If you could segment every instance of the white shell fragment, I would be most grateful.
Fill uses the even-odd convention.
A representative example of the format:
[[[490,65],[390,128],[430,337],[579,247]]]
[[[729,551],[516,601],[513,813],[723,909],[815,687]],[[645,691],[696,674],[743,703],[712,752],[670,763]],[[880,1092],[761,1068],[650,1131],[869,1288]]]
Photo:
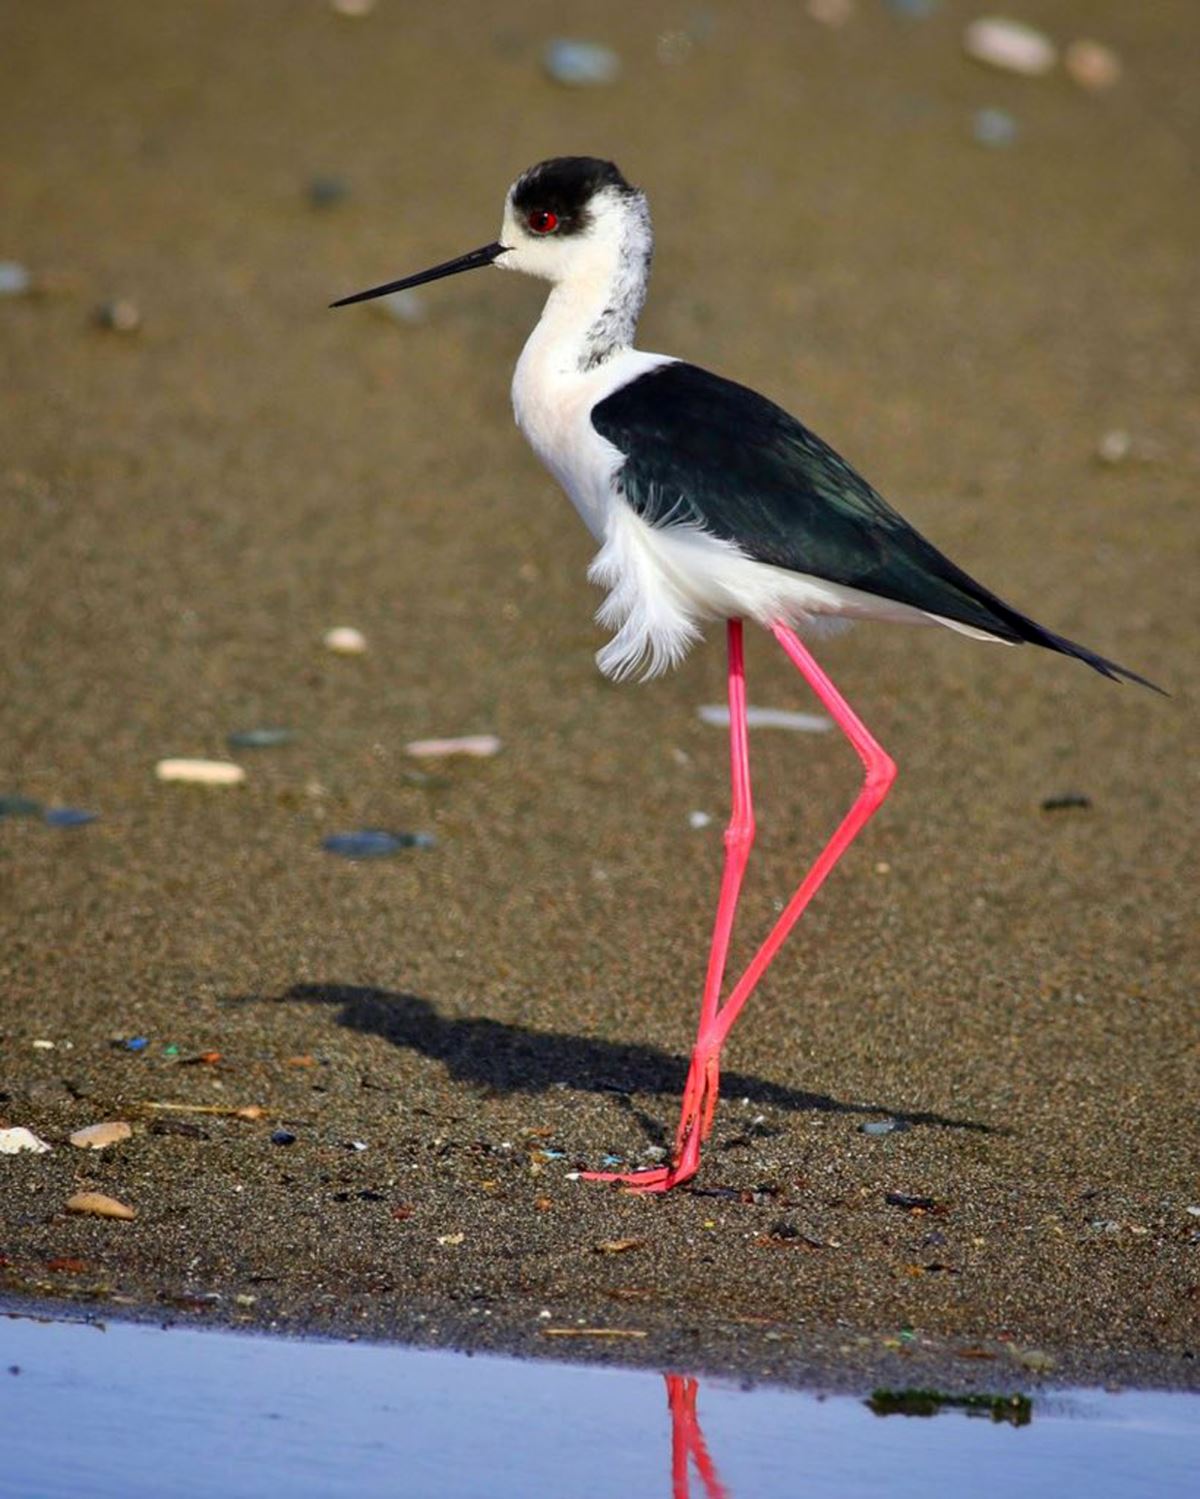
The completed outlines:
[[[97,1192],[84,1192],[75,1194],[67,1200],[66,1207],[67,1212],[126,1220],[132,1220],[136,1215],[134,1209],[111,1197]]]
[[[1044,76],[1055,67],[1058,55],[1057,48],[1049,38],[1031,26],[1003,17],[985,17],[973,21],[966,27],[963,38],[964,52],[974,60],[993,67],[1031,77]]]
[[[337,654],[354,655],[365,653],[367,647],[366,637],[358,629],[348,626],[341,626],[329,629],[323,637],[323,644],[329,650]]]
[[[406,754],[416,757],[438,757],[452,755],[463,755],[475,757],[489,757],[496,754],[501,748],[501,741],[496,735],[475,735],[452,738],[417,740],[405,745]]]
[[[1132,448],[1132,440],[1130,434],[1122,429],[1112,429],[1103,434],[1097,446],[1097,457],[1102,463],[1114,466],[1123,462],[1130,455]]]
[[[117,1120],[96,1123],[79,1129],[70,1135],[70,1143],[76,1147],[97,1150],[103,1149],[112,1144],[128,1139],[132,1136],[132,1128],[128,1122]]]
[[[51,1151],[52,1147],[25,1127],[0,1128],[0,1154],[12,1155],[23,1152],[44,1153]]]
[[[747,707],[746,714],[748,728],[779,728],[802,732],[824,733],[833,727],[832,720],[823,715],[768,708]],[[701,721],[707,724],[720,727],[729,727],[729,708],[724,704],[702,705],[696,712]]]
[[[155,772],[158,779],[167,782],[180,782],[210,785],[233,785],[242,783],[245,779],[244,767],[231,762],[202,759],[174,758],[161,760],[156,764]]]

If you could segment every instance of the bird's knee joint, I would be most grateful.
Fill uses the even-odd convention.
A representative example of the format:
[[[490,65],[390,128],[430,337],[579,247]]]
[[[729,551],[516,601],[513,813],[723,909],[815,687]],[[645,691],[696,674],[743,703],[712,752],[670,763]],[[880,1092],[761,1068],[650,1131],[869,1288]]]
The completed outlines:
[[[868,767],[865,779],[865,788],[881,797],[886,794],[896,779],[897,767],[894,761],[885,753],[881,753],[878,758],[874,759]]]
[[[724,833],[724,844],[726,849],[731,852],[738,851],[747,851],[753,844],[756,833],[756,825],[752,818],[744,822],[734,822],[729,824]]]

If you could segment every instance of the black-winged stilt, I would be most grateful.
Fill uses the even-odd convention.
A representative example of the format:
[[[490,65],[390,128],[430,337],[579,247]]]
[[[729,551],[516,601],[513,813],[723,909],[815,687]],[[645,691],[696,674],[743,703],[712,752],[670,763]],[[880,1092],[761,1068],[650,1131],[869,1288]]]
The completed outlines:
[[[632,348],[648,281],[653,241],[646,198],[609,162],[585,156],[550,159],[523,172],[507,193],[500,240],[448,262],[333,303],[343,307],[489,264],[548,280],[553,288],[516,367],[511,391],[517,423],[601,546],[588,576],[609,591],[597,619],[615,632],[596,660],[611,677],[656,676],[683,658],[707,620],[727,621],[732,815],[725,837],[725,862],[695,1042],[670,1166],[629,1173],[585,1173],[647,1191],[664,1191],[695,1174],[717,1101],[720,1052],[733,1023],[799,916],[892,785],[896,768],[795,633],[833,621],[859,619],[942,625],[978,640],[1037,644],[1082,661],[1110,679],[1154,683],[1040,626],[971,578],[919,534],[839,455],[788,413],[753,391],[682,361]],[[742,628],[748,618],[770,630],[854,747],[867,772],[860,794],[722,1005],[721,994],[735,910],[755,830],[748,759]]]

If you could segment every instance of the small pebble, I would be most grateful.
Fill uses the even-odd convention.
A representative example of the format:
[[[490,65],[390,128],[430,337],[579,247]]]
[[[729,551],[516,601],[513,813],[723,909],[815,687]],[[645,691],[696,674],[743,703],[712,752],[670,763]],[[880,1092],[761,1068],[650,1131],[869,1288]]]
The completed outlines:
[[[1111,88],[1119,81],[1123,70],[1120,58],[1113,50],[1098,42],[1088,39],[1080,39],[1069,44],[1064,55],[1064,67],[1074,82],[1091,91],[1098,92]]]
[[[712,816],[706,812],[701,810],[693,810],[688,815],[688,823],[691,828],[695,830],[700,830],[710,825],[712,821]]]
[[[1085,794],[1072,792],[1068,792],[1046,797],[1041,803],[1041,810],[1046,811],[1053,811],[1077,809],[1089,809],[1092,805],[1091,798]]]
[[[864,1122],[860,1127],[861,1132],[869,1136],[883,1136],[907,1130],[909,1127],[906,1121],[893,1118],[892,1119]]]
[[[929,1197],[897,1191],[889,1191],[884,1194],[885,1203],[910,1211],[915,1210],[929,1211],[937,1206],[936,1200]]]
[[[125,1204],[105,1194],[94,1192],[84,1192],[72,1195],[65,1204],[67,1212],[125,1220],[133,1220],[136,1215],[134,1210]]]
[[[323,645],[333,653],[345,655],[355,655],[364,653],[367,649],[366,637],[358,629],[348,626],[341,626],[329,629],[323,637]]]
[[[338,175],[319,174],[310,178],[307,188],[307,196],[310,204],[315,208],[322,209],[332,207],[345,199],[350,192],[348,180]]]
[[[976,111],[973,117],[972,132],[977,143],[992,148],[1005,148],[1015,143],[1019,135],[1019,127],[1016,120],[1008,111],[995,107],[987,107]]]
[[[834,29],[842,27],[853,18],[855,7],[854,0],[808,0],[807,11],[811,19],[821,24]]]
[[[20,296],[29,292],[33,284],[32,276],[25,266],[16,261],[0,261],[0,296]]]
[[[495,735],[487,734],[452,738],[416,740],[405,744],[405,753],[415,757],[438,757],[452,755],[463,755],[475,757],[487,757],[495,755],[501,749],[501,740]]]
[[[231,749],[248,748],[267,748],[279,746],[293,742],[297,736],[293,730],[282,727],[263,727],[231,732],[227,737],[227,744]]]
[[[1200,1217],[1200,1205],[1188,1205],[1185,1211],[1190,1215]]]
[[[272,1144],[279,1146],[289,1146],[295,1143],[297,1137],[290,1131],[284,1129],[280,1129],[273,1132],[270,1138]]]
[[[1052,1355],[1040,1349],[1011,1347],[1009,1351],[1012,1358],[1025,1368],[1034,1373],[1041,1374],[1052,1372],[1056,1366],[1056,1361]]]
[[[658,36],[655,47],[657,59],[662,65],[670,67],[680,66],[686,62],[692,51],[694,44],[694,37],[687,30],[670,30],[662,33]]]
[[[833,728],[832,720],[823,715],[751,706],[746,709],[747,726],[753,728],[779,728],[802,732],[822,733]],[[702,722],[713,726],[728,727],[730,720],[728,706],[721,704],[703,705],[697,709],[697,715]]]
[[[0,818],[7,816],[40,816],[42,812],[42,805],[38,802],[19,794],[0,795]]]
[[[429,849],[434,847],[436,842],[432,835],[425,833],[395,833],[381,829],[363,829],[348,833],[331,835],[323,840],[322,847],[326,851],[347,859],[356,860],[387,857],[409,848]]]
[[[132,1137],[132,1127],[125,1121],[116,1120],[97,1123],[80,1129],[69,1135],[70,1143],[80,1148],[99,1150]]]
[[[569,87],[603,86],[614,82],[620,73],[620,59],[615,51],[598,43],[568,39],[554,39],[545,46],[542,56],[543,65],[548,75],[556,82]]]
[[[170,758],[158,761],[155,768],[156,777],[161,781],[209,785],[234,785],[244,782],[246,775],[245,769],[236,763],[196,758]]]
[[[415,326],[425,322],[428,316],[428,306],[425,300],[416,290],[409,288],[377,298],[371,303],[371,309],[378,315],[382,315],[394,322]]]
[[[141,314],[136,304],[128,299],[115,299],[103,303],[95,310],[94,319],[98,326],[107,330],[125,334],[136,332],[141,326]]]
[[[67,806],[46,808],[42,818],[47,825],[60,828],[75,828],[85,826],[97,820],[99,814],[85,809]]]
[[[984,17],[971,22],[963,33],[963,49],[969,57],[983,64],[1029,77],[1043,76],[1054,68],[1058,54],[1054,43],[1042,33],[1029,25],[1002,17]]]
[[[1096,456],[1105,465],[1116,465],[1124,461],[1130,454],[1132,447],[1132,440],[1129,433],[1121,429],[1113,429],[1103,434],[1097,446]]]
[[[41,1153],[49,1152],[52,1148],[48,1143],[38,1137],[25,1127],[12,1127],[0,1130],[0,1154],[7,1154],[11,1155],[24,1152]]]

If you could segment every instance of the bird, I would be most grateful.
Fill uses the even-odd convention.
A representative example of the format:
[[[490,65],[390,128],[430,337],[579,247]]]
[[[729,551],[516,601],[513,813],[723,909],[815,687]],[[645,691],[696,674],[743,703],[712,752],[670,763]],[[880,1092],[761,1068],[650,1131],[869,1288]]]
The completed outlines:
[[[602,673],[613,679],[656,677],[680,662],[710,623],[724,622],[727,643],[731,812],[696,1032],[671,1154],[663,1165],[632,1171],[584,1171],[577,1175],[639,1192],[664,1193],[695,1177],[718,1099],[721,1053],[734,1022],[801,914],[892,787],[897,768],[819,664],[806,640],[855,620],[942,626],[974,640],[1039,646],[1083,662],[1107,678],[1161,690],[1146,678],[1033,621],[957,566],[910,524],[836,451],[778,404],[742,385],[681,359],[634,348],[635,331],[647,291],[654,242],[647,198],[609,159],[563,155],[523,170],[506,193],[499,239],[456,258],[331,303],[340,308],[487,266],[520,272],[551,284],[543,310],[516,363],[511,390],[515,421],[540,461],[567,494],[598,546],[587,576],[607,593],[595,617],[612,636],[595,657]],[[864,766],[860,792],[745,969],[725,993],[725,970],[739,895],[755,835],[746,714],[744,624],[769,631],[850,743]]]

